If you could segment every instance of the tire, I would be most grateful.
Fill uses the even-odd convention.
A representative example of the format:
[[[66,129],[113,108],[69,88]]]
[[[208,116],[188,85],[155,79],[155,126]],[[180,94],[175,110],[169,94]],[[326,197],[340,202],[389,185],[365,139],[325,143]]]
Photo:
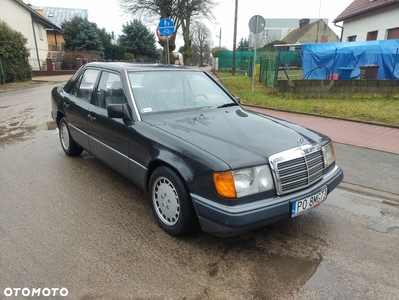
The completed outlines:
[[[67,121],[65,117],[62,117],[59,123],[59,134],[60,142],[64,152],[68,155],[71,156],[75,156],[81,154],[83,150],[73,139],[71,135],[69,130]]]
[[[155,169],[151,176],[149,184],[149,197],[152,210],[159,226],[170,235],[177,236],[185,235],[199,228],[199,224],[191,198],[187,189],[180,177],[172,170],[164,165]]]

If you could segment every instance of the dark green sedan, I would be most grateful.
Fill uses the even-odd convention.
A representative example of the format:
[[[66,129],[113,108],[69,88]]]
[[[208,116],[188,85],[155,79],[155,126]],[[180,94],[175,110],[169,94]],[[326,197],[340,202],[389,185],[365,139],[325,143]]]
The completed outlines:
[[[147,193],[156,220],[161,228],[171,235],[179,236],[200,228],[204,231],[219,236],[229,236],[264,226],[278,220],[297,216],[319,206],[343,179],[342,169],[335,164],[335,155],[333,143],[327,136],[279,119],[244,109],[237,100],[202,70],[184,67],[108,62],[93,62],[81,67],[64,87],[56,87],[51,91],[52,115],[58,126],[61,145],[67,155],[78,155],[85,150],[127,178]]]

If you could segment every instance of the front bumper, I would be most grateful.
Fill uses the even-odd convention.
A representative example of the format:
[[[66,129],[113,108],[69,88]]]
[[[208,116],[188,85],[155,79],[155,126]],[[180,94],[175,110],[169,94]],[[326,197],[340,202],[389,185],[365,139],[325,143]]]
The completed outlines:
[[[328,195],[332,190],[336,188],[343,179],[343,171],[339,166],[335,166],[331,171],[324,176],[321,180],[305,189],[281,196],[277,196],[249,203],[233,206],[229,206],[217,203],[194,194],[191,194],[202,230],[208,233],[219,236],[232,236],[238,234],[276,222],[281,219],[287,218],[291,216],[291,206],[292,202],[311,196],[327,185]]]

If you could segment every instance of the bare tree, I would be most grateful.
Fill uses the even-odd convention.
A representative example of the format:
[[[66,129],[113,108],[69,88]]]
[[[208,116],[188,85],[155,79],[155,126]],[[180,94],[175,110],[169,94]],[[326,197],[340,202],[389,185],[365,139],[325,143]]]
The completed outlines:
[[[212,12],[214,8],[218,3],[213,0],[178,0],[178,16],[179,16],[182,28],[184,44],[185,50],[183,55],[187,65],[191,65],[191,49],[190,32],[190,28],[191,22],[203,18],[213,21],[214,20],[214,16]]]
[[[210,54],[210,50],[212,46],[213,42],[212,41],[212,35],[211,31],[207,28],[205,24],[200,22],[195,22],[192,27],[191,34],[191,40],[193,44],[193,49],[194,47],[197,51],[199,55],[199,63],[201,66],[204,62],[204,58],[208,58]]]
[[[191,22],[203,18],[213,21],[214,17],[212,11],[217,4],[216,0],[119,0],[119,4],[124,11],[149,22],[154,21],[157,19],[169,18],[175,23],[175,32],[182,28],[184,44],[184,56],[185,64],[190,65],[191,53],[190,28]],[[169,43],[169,46],[171,53],[175,48],[175,34]],[[165,45],[160,41],[160,43],[165,49]]]
[[[139,18],[146,21],[143,22],[147,24],[155,22],[160,20],[164,18],[170,18],[174,23],[176,32],[180,27],[180,20],[178,17],[177,10],[178,0],[118,0],[120,7],[127,13]],[[171,57],[171,61],[173,61],[172,53],[176,47],[175,39],[177,38],[175,33],[172,38],[169,42],[169,52]],[[164,49],[164,56],[166,59],[166,42],[162,40],[158,40],[158,42]],[[165,58],[165,62],[167,61]]]

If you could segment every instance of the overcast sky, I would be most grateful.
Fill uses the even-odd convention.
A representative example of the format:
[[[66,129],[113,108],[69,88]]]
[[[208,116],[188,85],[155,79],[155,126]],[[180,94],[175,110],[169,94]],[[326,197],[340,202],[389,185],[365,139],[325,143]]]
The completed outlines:
[[[238,0],[237,37],[237,44],[241,37],[247,38],[249,33],[248,23],[252,16],[256,15],[260,15],[266,19],[270,18],[317,18],[330,19],[328,24],[339,36],[340,30],[331,23],[353,0],[274,0]],[[105,1],[93,0],[28,0],[31,5],[38,6],[76,8],[88,9],[89,21],[96,23],[99,28],[105,28],[109,32],[113,31],[117,34],[121,34],[122,25],[134,17],[123,13],[118,5],[117,0],[109,0]],[[213,35],[214,46],[218,46],[220,29],[222,30],[221,39],[221,45],[226,47],[232,50],[233,44],[235,4],[236,0],[219,0],[219,5],[215,8],[214,13],[216,20],[214,24],[206,22]],[[155,30],[157,23],[156,21],[151,28]],[[182,46],[181,38],[179,39],[178,47]]]

